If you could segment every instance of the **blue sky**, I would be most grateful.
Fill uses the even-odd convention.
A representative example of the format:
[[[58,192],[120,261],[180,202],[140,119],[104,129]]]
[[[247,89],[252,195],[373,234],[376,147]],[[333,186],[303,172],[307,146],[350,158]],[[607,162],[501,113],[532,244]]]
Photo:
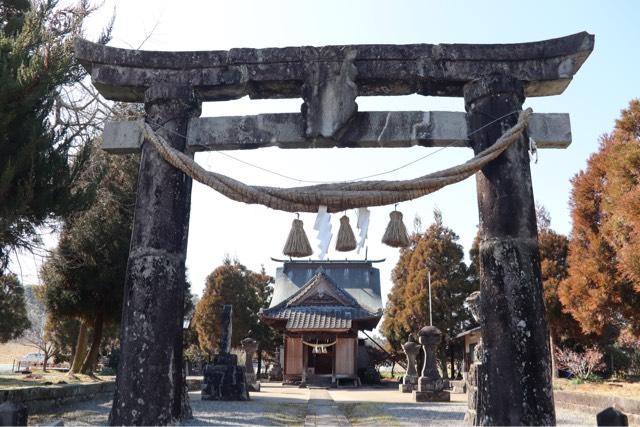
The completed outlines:
[[[116,12],[113,46],[135,48],[150,34],[142,49],[163,50],[224,50],[236,47],[275,47],[305,45],[384,43],[389,44],[422,43],[512,43],[542,40],[585,31],[596,35],[595,49],[566,91],[559,96],[527,99],[525,104],[538,112],[562,112],[571,114],[573,143],[567,150],[541,150],[538,163],[531,165],[536,200],[548,209],[552,217],[552,228],[567,234],[571,228],[569,207],[570,179],[585,166],[588,156],[597,149],[600,135],[612,129],[615,119],[632,98],[640,96],[639,70],[640,66],[640,3],[632,1],[538,1],[534,2],[500,1],[304,1],[135,1],[107,0],[104,5],[87,23],[87,37],[95,37],[115,6]],[[279,257],[294,215],[230,201],[211,190],[194,184],[187,262],[193,289],[201,293],[206,275],[228,254],[254,270],[263,265],[272,275],[277,265],[269,257]],[[289,150],[267,149],[236,153],[242,159],[287,175],[314,180],[339,180],[376,173],[408,162],[429,152],[426,148],[404,149],[326,150]],[[478,218],[474,179],[469,179],[433,194],[398,206],[411,230],[414,215],[419,214],[425,227],[431,222],[434,206],[442,210],[445,224],[458,233],[466,253],[475,234]],[[359,110],[464,110],[463,99],[414,96],[358,98]],[[205,104],[202,116],[240,115],[273,112],[299,111],[300,100],[243,100]],[[241,164],[215,153],[197,155],[197,160],[207,168],[231,175],[248,183],[290,186],[294,183]],[[369,258],[387,258],[381,269],[384,294],[390,290],[389,274],[397,259],[397,251],[379,243],[393,207],[373,208],[368,243]],[[449,148],[385,178],[390,179],[411,178],[462,162],[472,155],[470,150]],[[22,259],[26,283],[37,281],[34,275],[38,261],[29,256]],[[313,245],[313,214],[303,214],[305,227]],[[344,254],[330,251],[329,258],[344,258]],[[337,233],[338,219],[336,215],[332,225]],[[355,212],[348,212],[354,225]]]

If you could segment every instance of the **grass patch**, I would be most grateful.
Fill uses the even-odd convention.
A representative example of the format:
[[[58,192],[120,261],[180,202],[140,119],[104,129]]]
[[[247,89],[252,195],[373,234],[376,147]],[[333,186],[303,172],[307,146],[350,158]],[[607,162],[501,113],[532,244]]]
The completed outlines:
[[[41,386],[67,384],[92,383],[115,379],[115,376],[92,376],[79,374],[69,375],[66,372],[52,371],[45,372],[41,370],[33,370],[31,374],[21,374],[17,373],[11,374],[4,374],[0,375],[0,390],[11,388],[21,388],[37,386]]]
[[[400,426],[400,424],[396,418],[385,414],[383,404],[378,403],[355,402],[357,403],[337,403],[340,409],[352,425],[373,425],[396,426]]]
[[[555,390],[594,394],[615,396],[640,400],[640,381],[613,381],[587,382],[580,382],[564,379],[554,379],[553,385]]]
[[[264,412],[264,418],[268,420],[271,425],[287,426],[294,425],[303,425],[305,420],[306,415],[307,405],[300,403],[275,403],[273,404],[269,404]]]

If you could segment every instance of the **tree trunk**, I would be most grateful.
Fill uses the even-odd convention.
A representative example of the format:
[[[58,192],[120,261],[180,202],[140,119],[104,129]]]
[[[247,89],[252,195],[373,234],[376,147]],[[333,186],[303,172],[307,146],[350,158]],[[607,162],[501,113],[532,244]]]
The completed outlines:
[[[83,361],[87,351],[87,343],[88,339],[87,332],[87,326],[85,321],[81,320],[76,344],[74,353],[74,357],[68,374],[76,374],[80,372]]]
[[[142,143],[134,221],[127,270],[120,338],[122,354],[119,363],[115,394],[109,421],[113,425],[163,425],[191,418],[183,360],[183,322],[185,278],[185,263],[188,233],[191,190],[191,179],[167,163],[149,142]],[[158,83],[151,86],[145,93],[146,122],[174,148],[181,151],[185,151],[187,126],[190,118],[199,115],[200,105],[191,87]]]
[[[391,374],[391,378],[394,378],[394,373],[395,365],[396,365],[395,361],[392,361]]]
[[[550,344],[551,356],[551,360],[552,378],[558,378],[558,372],[556,364],[555,347],[553,335],[553,332],[550,332],[549,336]]]
[[[83,364],[81,368],[81,373],[89,375],[92,375],[96,365],[99,354],[100,345],[102,340],[104,317],[101,312],[96,318],[93,327],[93,334],[91,346],[89,351],[87,354]]]
[[[45,351],[44,353],[43,366],[43,372],[47,372],[47,364],[48,360],[50,357],[49,353]]]
[[[454,348],[452,344],[450,344],[449,347],[449,351],[451,370],[451,375],[450,377],[453,381],[456,377],[455,368]]]
[[[477,422],[482,425],[556,425],[551,376],[548,334],[543,297],[535,209],[530,170],[529,141],[525,130],[523,136],[498,157],[476,174],[477,193],[480,221],[480,320],[484,352],[482,365],[486,380],[479,391],[482,404],[478,409]],[[492,145],[507,129],[515,124],[524,100],[524,87],[522,82],[510,76],[492,74],[468,83],[463,87],[470,142],[476,154]]]
[[[262,350],[258,350],[257,359],[257,373],[256,377],[259,381],[262,367]]]

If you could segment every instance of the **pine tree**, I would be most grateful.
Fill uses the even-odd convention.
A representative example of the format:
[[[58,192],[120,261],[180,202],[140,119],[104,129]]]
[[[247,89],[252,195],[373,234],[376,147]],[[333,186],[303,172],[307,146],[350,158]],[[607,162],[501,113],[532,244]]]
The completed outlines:
[[[571,200],[573,227],[569,250],[569,276],[559,284],[558,293],[566,311],[576,319],[585,333],[604,334],[611,329],[618,330],[628,327],[640,332],[640,255],[640,153],[640,100],[633,100],[617,122],[613,133],[602,136],[599,150],[589,158],[586,169],[574,176]]]
[[[70,188],[86,154],[78,142],[78,133],[71,130],[76,126],[60,118],[61,106],[59,102],[61,88],[78,82],[86,75],[73,58],[73,39],[81,34],[82,21],[92,11],[84,0],[74,6],[59,8],[56,0],[7,0],[0,3],[0,272],[7,267],[9,252],[18,248],[31,248],[39,242],[35,229],[53,216],[65,214],[82,202],[82,194],[72,194]]]

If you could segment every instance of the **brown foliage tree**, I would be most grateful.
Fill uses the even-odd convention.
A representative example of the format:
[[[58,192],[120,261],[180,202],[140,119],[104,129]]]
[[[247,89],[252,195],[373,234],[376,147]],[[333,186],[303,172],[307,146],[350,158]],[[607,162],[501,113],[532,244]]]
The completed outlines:
[[[569,247],[569,276],[559,284],[558,293],[566,311],[576,319],[584,332],[602,335],[607,328],[621,329],[627,326],[640,331],[640,237],[640,100],[633,100],[617,122],[613,132],[602,137],[599,150],[588,159],[587,169],[574,176],[571,200],[573,225],[572,236]]]
[[[563,310],[563,306],[559,298],[558,291],[559,285],[568,276],[568,261],[569,239],[564,235],[558,233],[551,229],[551,220],[549,214],[543,206],[537,206],[536,211],[541,268],[545,306],[550,330],[554,343],[558,344],[567,339],[578,340],[582,339],[580,327],[574,318]]]
[[[212,354],[218,350],[220,333],[220,317],[223,305],[228,304],[233,305],[232,332],[232,346],[237,347],[242,339],[250,335],[262,345],[271,340],[272,330],[259,321],[258,315],[259,309],[268,307],[271,298],[273,278],[264,272],[256,273],[248,269],[237,260],[226,258],[221,266],[217,267],[207,278],[204,292],[196,306],[193,318],[201,348]]]

